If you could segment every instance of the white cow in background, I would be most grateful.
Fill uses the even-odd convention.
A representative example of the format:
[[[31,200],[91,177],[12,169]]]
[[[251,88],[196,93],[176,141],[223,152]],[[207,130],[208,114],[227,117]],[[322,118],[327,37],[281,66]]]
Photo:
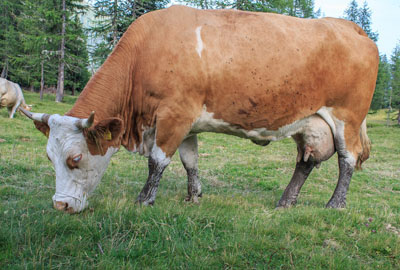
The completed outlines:
[[[14,83],[3,78],[0,78],[0,108],[5,107],[7,107],[9,114],[9,118],[13,118],[14,115],[19,106],[22,105],[25,109],[30,110],[30,107],[26,105],[21,88],[20,87],[17,83]]]

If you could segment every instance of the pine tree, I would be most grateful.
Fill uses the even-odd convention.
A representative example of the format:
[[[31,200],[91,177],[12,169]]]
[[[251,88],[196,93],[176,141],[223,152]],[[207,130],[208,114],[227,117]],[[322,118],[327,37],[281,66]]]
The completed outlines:
[[[92,22],[93,26],[90,30],[93,38],[98,41],[95,47],[91,52],[92,61],[94,62],[94,66],[98,67],[103,63],[114,47],[116,43],[127,29],[132,22],[142,15],[148,12],[166,7],[169,2],[168,0],[96,0],[93,6],[95,14],[95,20]]]
[[[90,29],[94,39],[100,40],[92,52],[92,58],[95,63],[95,67],[101,65],[112,50],[120,36],[118,29],[119,28],[117,24],[121,21],[123,11],[119,8],[117,0],[97,0],[93,6],[95,14],[95,20],[93,23],[94,26]]]
[[[398,123],[400,126],[400,44],[398,44],[395,48],[392,54],[391,59],[391,65],[392,79],[391,84],[392,88],[391,95],[391,107],[395,109],[399,110],[398,117]]]
[[[378,74],[374,95],[372,100],[371,107],[372,110],[376,110],[384,108],[386,104],[385,103],[385,96],[390,90],[390,84],[391,76],[390,65],[388,62],[386,55],[381,55],[380,58]]]
[[[314,0],[267,0],[269,1],[261,0],[229,0],[225,1],[211,0],[183,0],[180,2],[195,7],[205,9],[226,8],[230,8],[247,11],[266,12],[271,12],[293,16],[307,18],[312,18],[320,16],[320,11],[314,11]]]
[[[13,61],[13,58],[17,56],[20,49],[20,44],[18,36],[17,24],[17,19],[20,14],[22,7],[22,1],[16,0],[2,0],[0,3],[0,63],[1,77],[6,79],[9,75],[13,76],[13,64],[9,63]]]
[[[82,90],[91,76],[87,68],[89,65],[89,60],[87,46],[87,36],[83,30],[83,26],[77,13],[70,20],[69,25],[68,23],[67,33],[73,33],[72,35],[77,38],[70,39],[66,44],[66,54],[65,63],[66,67],[65,84],[66,88],[71,90],[71,94],[74,95],[76,90]]]
[[[62,0],[62,12],[61,33],[60,52],[60,56],[58,74],[58,81],[57,86],[56,97],[55,101],[60,103],[63,99],[64,93],[64,77],[65,55],[65,49],[66,21],[67,14],[66,13],[66,0]]]
[[[359,22],[360,13],[357,1],[356,0],[352,0],[349,4],[348,8],[344,11],[345,17],[346,19],[358,24],[359,24],[360,20]]]
[[[372,13],[368,6],[367,2],[366,1],[362,4],[364,5],[359,9],[359,22],[358,22],[361,27],[366,33],[370,38],[376,42],[378,39],[378,34],[377,32],[373,32],[371,28],[371,15]]]
[[[372,31],[371,26],[372,22],[371,21],[371,15],[372,13],[368,6],[367,2],[366,1],[364,2],[362,7],[359,7],[357,2],[355,1],[357,0],[352,0],[349,4],[348,8],[344,11],[344,18],[348,20],[352,21],[360,26],[366,33],[370,38],[376,42],[378,39],[378,33]]]
[[[60,35],[62,23],[61,18],[61,0],[1,0],[0,5],[0,28],[0,69],[2,76],[32,89],[40,87],[43,91],[44,85],[56,85],[58,80],[57,68],[60,62],[60,48],[61,40]],[[79,14],[85,9],[81,4],[84,0],[65,0],[66,8],[65,49],[65,70],[66,88],[71,89],[80,89],[87,82],[88,76],[87,68],[88,57],[86,47],[86,38],[82,25],[79,21]]]
[[[63,100],[64,92],[65,69],[66,59],[68,53],[66,49],[66,42],[72,42],[78,38],[77,34],[73,32],[68,32],[68,29],[72,29],[69,24],[74,24],[72,15],[82,12],[86,11],[86,6],[82,4],[83,0],[61,0],[61,7],[60,12],[62,17],[61,26],[60,52],[58,77],[56,98],[56,102],[60,102]]]

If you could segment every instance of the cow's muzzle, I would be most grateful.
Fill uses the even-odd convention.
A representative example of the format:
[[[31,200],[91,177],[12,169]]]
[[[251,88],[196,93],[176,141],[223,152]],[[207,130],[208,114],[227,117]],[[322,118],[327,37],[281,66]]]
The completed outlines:
[[[87,197],[85,193],[82,198],[74,197],[76,196],[71,196],[64,194],[56,193],[53,197],[53,205],[55,209],[72,214],[73,213],[77,213],[83,211],[88,205]]]
[[[69,207],[69,204],[66,202],[56,201],[54,203],[54,208],[60,211],[64,211],[71,214],[76,212],[75,211],[72,207]]]

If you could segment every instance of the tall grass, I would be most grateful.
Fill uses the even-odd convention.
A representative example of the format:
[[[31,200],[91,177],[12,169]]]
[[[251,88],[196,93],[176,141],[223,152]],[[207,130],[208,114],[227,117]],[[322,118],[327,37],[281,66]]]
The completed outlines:
[[[288,182],[295,167],[296,145],[289,139],[274,143],[266,147],[256,146],[249,141],[225,135],[203,134],[199,135],[199,166],[204,195],[199,206],[184,202],[186,190],[186,173],[176,155],[163,176],[155,205],[151,207],[138,207],[134,202],[147,177],[147,160],[137,155],[131,155],[122,149],[113,157],[101,183],[91,197],[89,209],[80,214],[70,215],[53,210],[51,200],[55,187],[55,174],[45,152],[46,138],[35,128],[30,120],[20,115],[12,119],[7,119],[7,112],[4,108],[0,114],[0,269],[269,269],[400,269],[400,128],[394,125],[386,126],[385,111],[374,114],[368,119],[369,135],[373,143],[372,153],[363,170],[354,174],[347,199],[348,206],[345,210],[325,209],[324,206],[332,194],[338,178],[337,158],[333,157],[312,173],[301,192],[297,206],[277,211],[275,206]],[[75,98],[66,96],[66,103],[56,104],[53,96],[46,96],[41,102],[36,94],[25,92],[25,98],[35,112],[64,113],[73,105]]]

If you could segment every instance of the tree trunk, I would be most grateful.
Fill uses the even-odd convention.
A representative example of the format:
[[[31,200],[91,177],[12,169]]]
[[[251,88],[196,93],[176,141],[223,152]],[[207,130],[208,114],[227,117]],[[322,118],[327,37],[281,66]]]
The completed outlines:
[[[400,109],[399,107],[398,117],[397,121],[398,119],[398,125],[400,125]]]
[[[64,63],[65,53],[65,42],[66,22],[66,3],[65,5],[66,0],[62,0],[62,29],[61,36],[62,36],[61,40],[60,55],[60,59],[58,77],[57,89],[56,98],[56,102],[62,102],[64,94],[64,69],[65,61]]]
[[[72,86],[71,95],[74,96],[75,94],[75,85]]]
[[[392,96],[393,90],[390,91],[389,99],[389,103],[387,117],[387,126],[391,125],[390,124],[390,114],[392,111],[391,103],[392,99]]]
[[[137,0],[133,0],[135,1],[131,2],[132,12],[132,18],[134,22],[137,18],[136,14],[137,4]]]
[[[118,0],[114,0],[114,14],[112,22],[113,34],[113,46],[114,48],[117,42],[117,22],[118,6]]]
[[[43,96],[44,84],[44,60],[42,60],[41,63],[41,76],[40,91],[40,100],[43,100]]]
[[[6,57],[5,63],[2,70],[1,74],[1,78],[7,78],[8,72],[8,60]]]

